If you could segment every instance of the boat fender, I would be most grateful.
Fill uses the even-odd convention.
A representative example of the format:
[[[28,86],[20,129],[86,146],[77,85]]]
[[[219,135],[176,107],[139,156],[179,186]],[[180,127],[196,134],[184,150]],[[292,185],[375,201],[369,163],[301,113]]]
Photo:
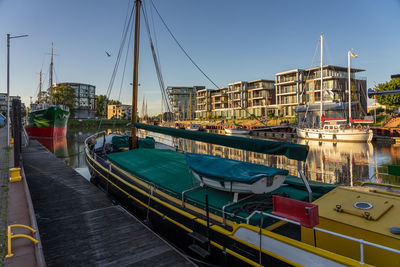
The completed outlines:
[[[400,233],[400,227],[397,227],[393,226],[391,227],[390,228],[390,232],[393,234],[395,234],[399,235]]]

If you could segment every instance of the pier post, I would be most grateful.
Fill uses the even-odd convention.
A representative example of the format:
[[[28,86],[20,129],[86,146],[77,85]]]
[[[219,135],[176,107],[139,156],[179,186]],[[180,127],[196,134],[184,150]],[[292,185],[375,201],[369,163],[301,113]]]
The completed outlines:
[[[21,112],[21,101],[17,99],[13,99],[12,104],[12,132],[14,140],[14,167],[20,167],[21,156],[21,133],[22,129]]]

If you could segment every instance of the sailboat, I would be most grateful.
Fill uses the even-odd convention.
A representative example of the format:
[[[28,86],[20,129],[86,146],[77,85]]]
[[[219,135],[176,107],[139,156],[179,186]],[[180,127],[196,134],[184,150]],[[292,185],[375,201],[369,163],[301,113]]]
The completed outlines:
[[[49,77],[49,81],[50,103],[45,102],[41,102],[42,72],[40,72],[40,78],[38,99],[37,103],[31,105],[31,109],[29,113],[28,123],[26,126],[26,130],[29,137],[48,138],[52,138],[65,137],[67,132],[67,124],[70,113],[69,108],[63,105],[53,104],[53,45],[52,43],[51,54],[50,73]]]
[[[104,132],[97,133],[85,139],[85,156],[91,175],[91,182],[101,188],[108,195],[144,221],[151,227],[197,261],[227,266],[261,265],[332,266],[389,265],[400,262],[400,236],[390,232],[388,226],[398,227],[398,215],[400,211],[400,194],[368,192],[366,187],[358,190],[306,180],[301,167],[308,155],[308,147],[304,145],[234,136],[229,136],[137,123],[137,97],[138,81],[139,25],[142,0],[135,0],[135,30],[132,128],[131,136],[108,135]],[[151,138],[137,138],[137,129],[152,133],[187,139],[260,153],[286,157],[298,162],[298,177],[290,175],[287,170],[266,166],[222,159],[210,158],[206,155],[182,153],[171,147],[162,147]],[[252,184],[261,180],[262,184],[255,186],[256,192],[243,192],[237,189],[235,183]]]
[[[349,124],[341,122],[348,121],[344,118],[325,118],[323,112],[324,93],[323,86],[323,43],[324,37],[322,33],[320,37],[321,43],[321,61],[320,70],[321,74],[320,81],[321,79],[320,100],[320,124],[318,128],[300,127],[300,126],[296,128],[297,136],[304,139],[308,139],[326,141],[341,142],[345,141],[350,142],[371,142],[373,137],[373,131],[366,127],[361,126],[362,123],[370,123],[370,121],[358,120],[353,120],[351,116],[351,92],[350,87],[351,83],[350,68],[350,57],[355,56],[352,52],[348,51],[348,84],[349,98],[348,105],[349,111],[348,120]],[[360,125],[354,128],[354,123],[358,123]]]

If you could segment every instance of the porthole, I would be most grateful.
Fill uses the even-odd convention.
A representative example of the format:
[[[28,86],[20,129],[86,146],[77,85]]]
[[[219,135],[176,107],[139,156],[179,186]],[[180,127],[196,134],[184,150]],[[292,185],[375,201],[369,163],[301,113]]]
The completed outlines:
[[[356,202],[354,205],[354,207],[359,209],[366,210],[370,209],[374,206],[373,205],[367,202]]]

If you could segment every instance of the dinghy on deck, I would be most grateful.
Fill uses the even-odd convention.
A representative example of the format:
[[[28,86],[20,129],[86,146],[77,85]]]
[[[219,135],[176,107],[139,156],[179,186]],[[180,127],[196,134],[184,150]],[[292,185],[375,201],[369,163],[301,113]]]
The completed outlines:
[[[246,162],[228,159],[209,155],[186,153],[186,160],[189,168],[194,177],[199,181],[202,186],[205,185],[220,190],[238,193],[246,193],[261,194],[270,192],[275,190],[281,186],[289,172],[287,170]]]

